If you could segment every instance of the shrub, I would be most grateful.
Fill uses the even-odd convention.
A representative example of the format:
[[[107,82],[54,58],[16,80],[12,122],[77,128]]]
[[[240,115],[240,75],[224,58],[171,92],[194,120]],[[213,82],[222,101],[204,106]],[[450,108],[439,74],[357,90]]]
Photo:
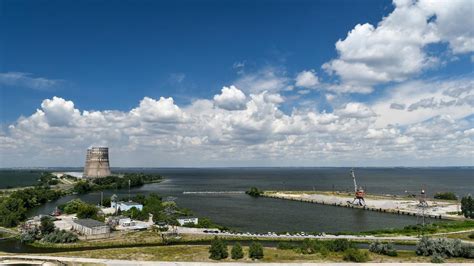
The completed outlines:
[[[224,259],[228,257],[227,245],[220,239],[216,237],[211,241],[211,245],[209,249],[210,256],[209,257],[210,259],[217,260]]]
[[[392,244],[388,243],[385,244],[378,241],[374,241],[376,242],[372,242],[369,246],[369,251],[379,254],[391,256],[397,256],[398,254],[396,250],[393,246]]]
[[[243,254],[242,245],[241,247],[240,243],[235,243],[232,248],[231,253],[231,258],[235,260],[236,260],[240,259],[244,257],[244,252]]]
[[[439,192],[434,195],[435,200],[436,199],[451,200],[457,200],[457,196],[452,192]]]
[[[343,259],[346,261],[357,262],[367,262],[370,258],[368,252],[364,251],[360,251],[359,249],[352,248],[348,248],[344,253]]]
[[[305,239],[301,244],[299,248],[299,251],[303,254],[313,254],[318,252],[324,255],[326,255],[327,254],[329,250],[327,246],[332,246],[329,244],[330,245],[326,244],[332,242],[325,242],[318,240],[314,239],[316,240]]]
[[[336,252],[345,251],[348,249],[353,248],[355,248],[355,245],[351,242],[346,239],[337,239],[333,241],[331,241],[329,246],[329,250]]]
[[[444,259],[440,254],[436,254],[432,256],[431,261],[433,263],[444,263]]]
[[[96,206],[89,204],[84,204],[80,206],[77,212],[77,218],[83,219],[88,218],[95,218],[97,217],[98,209]]]
[[[295,244],[287,242],[279,242],[277,246],[277,249],[284,250],[289,250],[296,249],[298,246]]]
[[[50,217],[46,216],[42,216],[40,222],[40,230],[42,235],[46,235],[54,231],[55,227],[53,220]]]
[[[263,191],[258,189],[259,188],[253,187],[252,187],[247,191],[245,193],[253,197],[259,197],[262,193],[263,195]]]
[[[254,242],[250,245],[249,250],[249,258],[254,259],[261,259],[264,257],[263,248],[261,244],[256,242]]]
[[[416,250],[416,254],[422,256],[431,256],[437,254],[448,257],[465,257],[469,256],[470,250],[473,247],[467,244],[462,244],[461,240],[457,239],[448,239],[446,238],[432,239],[424,237],[418,242]]]
[[[46,235],[42,238],[42,241],[52,243],[69,243],[76,242],[78,239],[77,235],[71,232],[57,229],[52,232]]]
[[[20,236],[20,241],[23,243],[31,243],[38,239],[39,239],[39,231],[36,227],[32,227],[22,232]]]

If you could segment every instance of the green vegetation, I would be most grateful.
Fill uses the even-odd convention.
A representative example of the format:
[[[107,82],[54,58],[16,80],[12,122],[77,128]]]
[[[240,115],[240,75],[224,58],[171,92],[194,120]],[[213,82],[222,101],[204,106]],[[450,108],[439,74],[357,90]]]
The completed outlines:
[[[13,227],[17,225],[22,221],[26,219],[26,212],[30,209],[36,207],[49,201],[58,199],[63,194],[59,191],[52,190],[48,187],[37,186],[38,187],[17,190],[11,193],[8,197],[0,198],[0,226]]]
[[[40,227],[39,227],[41,235],[46,235],[54,231],[55,227],[53,220],[48,216],[42,216],[40,222]]]
[[[199,224],[189,223],[183,225],[184,227],[197,228],[216,228],[220,230],[229,230],[229,228],[228,227],[219,225],[214,223],[211,219],[204,217],[203,218],[199,218],[198,223]]]
[[[42,241],[50,243],[72,243],[77,241],[78,239],[77,235],[71,232],[64,230],[55,229],[54,231],[46,235],[42,238]]]
[[[72,214],[76,213],[78,218],[84,219],[87,218],[97,219],[98,217],[98,213],[99,209],[95,206],[91,204],[86,203],[79,199],[74,199],[57,207],[62,211],[67,214]]]
[[[343,258],[345,261],[358,262],[360,263],[369,261],[370,259],[369,255],[367,251],[362,251],[358,249],[352,248],[348,249],[344,252]]]
[[[308,238],[299,243],[291,242],[280,242],[278,245],[278,249],[285,250],[293,250],[302,254],[312,254],[319,253],[324,256],[331,252],[342,252],[348,249],[356,247],[354,243],[345,239],[327,240],[324,241],[316,239],[308,239]]]
[[[44,186],[57,185],[59,182],[56,176],[49,172],[43,172],[40,176],[38,182],[40,186]]]
[[[435,200],[436,199],[449,200],[456,200],[458,199],[456,195],[452,192],[439,192],[434,195]]]
[[[264,192],[265,191],[259,190],[259,189],[255,187],[251,187],[250,189],[245,192],[246,194],[251,196],[253,197],[257,197],[261,196]]]
[[[339,232],[338,235],[402,235],[418,235],[422,233],[427,234],[439,233],[446,232],[452,232],[471,229],[474,228],[474,221],[470,220],[466,220],[464,221],[458,221],[442,222],[426,224],[424,227],[421,225],[410,225],[403,228],[393,228],[374,230],[356,233],[354,232]]]
[[[162,180],[162,176],[157,174],[132,173],[128,173],[123,175],[123,177],[115,176],[109,176],[102,178],[98,178],[90,180],[86,180],[80,181],[76,183],[73,189],[74,192],[81,194],[87,193],[91,191],[95,191],[111,189],[121,189],[128,188],[130,182],[130,187],[138,187],[143,185],[149,183],[157,182]]]
[[[461,211],[463,215],[467,218],[474,218],[474,199],[469,195],[470,196],[464,197],[462,198],[461,203]]]
[[[212,240],[209,250],[210,255],[209,258],[215,260],[219,260],[227,258],[228,256],[227,246],[223,240],[216,237]]]
[[[264,255],[263,248],[261,244],[257,242],[252,242],[249,248],[249,258],[254,259],[263,259]]]
[[[39,228],[35,227],[27,228],[29,229],[24,230],[20,236],[20,241],[23,243],[32,243],[38,240],[49,243],[70,243],[75,242],[79,239],[74,233],[63,230],[56,229],[54,224],[51,218],[47,216],[41,217],[41,223]]]
[[[393,246],[391,243],[382,243],[378,241],[374,241],[376,242],[372,242],[369,246],[369,251],[371,251],[371,252],[383,255],[386,255],[394,257],[398,255],[397,251]]]
[[[231,251],[231,258],[235,260],[242,259],[244,256],[243,250],[241,244],[237,242],[237,243],[234,244]]]
[[[461,240],[457,239],[437,238],[433,238],[423,237],[417,245],[416,254],[420,256],[441,256],[442,258],[449,257],[453,257],[474,258],[474,246],[469,244],[465,244],[461,242]]]

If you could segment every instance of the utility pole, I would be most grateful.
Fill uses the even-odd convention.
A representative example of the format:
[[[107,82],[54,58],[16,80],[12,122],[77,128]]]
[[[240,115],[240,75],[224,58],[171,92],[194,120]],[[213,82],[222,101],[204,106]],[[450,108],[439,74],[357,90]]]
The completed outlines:
[[[103,191],[101,191],[101,197],[100,206],[103,207]]]
[[[129,192],[128,190],[129,194],[128,192],[129,196],[128,194],[129,198],[129,203],[131,200],[131,196],[130,189],[131,185],[131,181],[129,178],[128,182],[129,186]]]

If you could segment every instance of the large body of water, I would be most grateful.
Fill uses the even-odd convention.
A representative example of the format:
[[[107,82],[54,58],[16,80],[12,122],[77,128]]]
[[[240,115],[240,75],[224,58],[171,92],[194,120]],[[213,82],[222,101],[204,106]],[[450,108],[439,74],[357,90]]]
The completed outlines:
[[[277,232],[290,231],[320,232],[360,231],[403,226],[416,223],[417,219],[413,217],[306,203],[266,198],[253,198],[243,194],[183,194],[183,192],[210,191],[243,191],[253,186],[266,190],[346,190],[351,191],[353,187],[348,168],[188,168],[142,168],[118,168],[112,172],[150,172],[162,174],[166,179],[160,183],[146,185],[132,190],[132,194],[139,193],[145,194],[155,192],[165,197],[172,196],[180,206],[191,209],[196,216],[210,218],[215,222],[239,231],[258,232],[273,231]],[[466,167],[462,168],[364,168],[356,169],[356,174],[360,185],[364,186],[369,193],[404,195],[406,190],[415,193],[423,187],[430,196],[437,192],[451,191],[461,196],[469,193],[474,194],[474,168]],[[41,213],[49,213],[58,205],[78,196],[89,203],[98,203],[100,199],[100,191],[85,195],[77,196],[73,195],[65,197],[55,202],[51,202],[32,211],[31,215]],[[108,197],[114,193],[125,198],[127,191],[104,191],[104,196]],[[9,182],[7,175],[0,171],[0,186]]]

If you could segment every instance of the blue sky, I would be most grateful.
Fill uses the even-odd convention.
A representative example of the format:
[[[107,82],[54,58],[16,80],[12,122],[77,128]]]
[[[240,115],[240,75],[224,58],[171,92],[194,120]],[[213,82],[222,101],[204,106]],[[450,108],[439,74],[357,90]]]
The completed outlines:
[[[403,1],[245,1],[15,1],[1,0],[0,5],[1,44],[0,49],[0,119],[4,149],[17,149],[19,154],[37,151],[53,143],[69,142],[74,155],[64,160],[65,150],[52,149],[50,159],[32,158],[24,163],[30,165],[81,165],[85,146],[104,144],[125,152],[147,152],[155,158],[135,161],[124,155],[117,158],[121,166],[279,165],[282,161],[292,165],[311,165],[372,164],[370,156],[356,160],[347,155],[354,149],[373,155],[384,153],[383,159],[374,163],[383,165],[434,164],[422,151],[428,146],[436,161],[449,163],[472,164],[472,99],[472,65],[473,61],[472,2],[456,0],[448,7],[426,0],[418,2]],[[431,129],[449,120],[455,131],[448,134],[468,136],[451,141],[416,144],[415,153],[409,147],[427,138],[411,132],[420,127],[430,125]],[[100,125],[111,124],[96,131],[90,139],[77,137],[88,132],[83,125],[92,123],[84,112],[96,111],[103,116]],[[191,155],[215,149],[227,151],[227,156]],[[273,149],[288,149],[294,159],[288,161],[287,155],[276,153]],[[306,157],[309,151],[293,145],[298,144],[314,148],[314,157]],[[199,113],[214,114],[212,119],[197,122]],[[449,152],[444,148],[463,144],[468,148]],[[117,113],[112,117],[129,117],[119,121],[108,118],[107,109]],[[353,136],[342,126],[352,124],[356,131]],[[166,161],[156,158],[169,153],[177,154]],[[404,153],[414,155],[403,161],[398,157]],[[464,91],[449,96],[447,91],[457,89]],[[207,101],[212,107],[200,107],[201,101]],[[19,162],[7,161],[4,166],[15,166]],[[71,133],[57,138],[57,131]],[[122,127],[114,127],[112,122],[127,124]],[[38,141],[23,146],[31,137]],[[210,126],[223,120],[221,128]],[[275,107],[280,113],[265,113]],[[370,144],[371,133],[378,139]],[[163,147],[166,140],[174,144]],[[131,128],[142,131],[131,134]],[[328,118],[329,124],[319,121]],[[253,156],[239,156],[248,152]],[[439,120],[435,126],[428,123]],[[179,132],[194,132],[187,135]]]

